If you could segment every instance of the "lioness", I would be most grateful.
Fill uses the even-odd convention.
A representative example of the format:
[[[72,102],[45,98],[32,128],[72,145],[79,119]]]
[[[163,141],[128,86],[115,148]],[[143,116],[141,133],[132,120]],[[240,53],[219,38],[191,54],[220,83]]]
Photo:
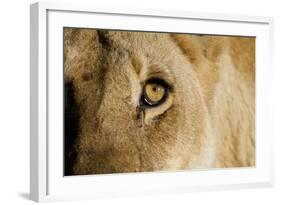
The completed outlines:
[[[242,167],[255,165],[255,38],[241,37],[198,35],[160,33],[115,31],[71,28],[64,28],[65,120],[65,175],[72,175],[170,170]]]

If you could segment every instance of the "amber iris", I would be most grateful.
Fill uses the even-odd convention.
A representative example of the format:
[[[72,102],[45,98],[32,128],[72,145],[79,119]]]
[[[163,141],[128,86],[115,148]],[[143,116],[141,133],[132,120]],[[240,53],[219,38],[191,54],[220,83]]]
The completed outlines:
[[[167,94],[168,88],[167,84],[162,80],[160,79],[152,79],[148,81],[147,81],[143,89],[143,97],[142,97],[145,105],[151,106],[155,106],[160,104],[161,103],[165,100]]]

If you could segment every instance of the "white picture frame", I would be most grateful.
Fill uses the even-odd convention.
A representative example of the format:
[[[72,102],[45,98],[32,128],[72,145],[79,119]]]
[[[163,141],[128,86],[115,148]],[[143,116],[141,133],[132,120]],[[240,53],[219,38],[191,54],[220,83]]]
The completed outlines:
[[[271,118],[271,113],[267,112],[266,107],[270,105],[268,91],[271,85],[273,62],[272,58],[273,42],[273,19],[269,17],[245,16],[177,11],[164,11],[112,8],[97,8],[93,5],[62,3],[55,3],[40,2],[31,5],[30,14],[30,115],[31,122],[30,133],[30,199],[39,202],[43,201],[64,200],[149,194],[217,190],[273,186],[273,138]],[[256,122],[257,144],[256,150],[257,162],[255,168],[242,168],[201,171],[182,171],[167,173],[139,173],[64,177],[62,171],[63,161],[62,112],[63,108],[62,98],[63,94],[62,85],[63,69],[53,69],[53,67],[62,68],[63,64],[62,57],[62,30],[64,26],[73,27],[100,28],[124,30],[135,30],[200,33],[227,35],[255,36],[257,40],[256,57],[256,93],[257,110]],[[189,30],[181,25],[189,25]]]

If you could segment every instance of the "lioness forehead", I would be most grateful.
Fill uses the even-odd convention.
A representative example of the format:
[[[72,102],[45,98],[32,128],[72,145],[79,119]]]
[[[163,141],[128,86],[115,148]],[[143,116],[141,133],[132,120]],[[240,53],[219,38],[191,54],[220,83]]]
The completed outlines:
[[[142,42],[145,43],[152,43],[159,40],[163,40],[165,38],[169,36],[169,34],[165,33],[159,33],[143,32],[123,31],[113,31],[99,30],[97,33],[97,34],[101,40],[101,43],[105,43],[103,44],[110,43],[120,43],[124,45],[132,43],[137,43],[141,44]]]

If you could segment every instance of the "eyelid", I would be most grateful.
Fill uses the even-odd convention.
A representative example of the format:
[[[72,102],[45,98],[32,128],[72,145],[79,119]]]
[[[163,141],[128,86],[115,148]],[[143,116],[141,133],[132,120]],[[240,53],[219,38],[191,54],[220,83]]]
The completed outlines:
[[[158,79],[164,82],[164,86],[165,85],[167,86],[169,91],[173,91],[173,83],[172,83],[173,81],[166,76],[166,75],[161,72],[152,72],[154,73],[150,73],[147,77],[148,81],[147,79],[144,83],[144,85],[153,81],[153,80],[157,80]],[[161,83],[160,84],[161,86]]]
[[[161,69],[160,66],[156,66],[154,65],[149,67],[147,75],[147,79],[145,83],[150,79],[162,79],[169,87],[170,91],[173,91],[173,85],[175,81],[175,80],[171,71],[163,66]]]

